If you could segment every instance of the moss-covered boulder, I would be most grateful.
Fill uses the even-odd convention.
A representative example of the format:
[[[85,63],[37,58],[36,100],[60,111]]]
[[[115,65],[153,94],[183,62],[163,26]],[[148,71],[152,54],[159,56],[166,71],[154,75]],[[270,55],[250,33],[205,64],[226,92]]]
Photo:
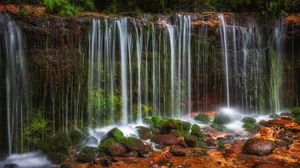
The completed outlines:
[[[300,107],[294,107],[290,109],[291,112],[295,117],[300,116]]]
[[[69,132],[69,137],[73,145],[79,144],[81,142],[85,139],[85,135],[79,130],[78,129],[74,129]]]
[[[179,129],[178,123],[177,121],[173,119],[168,119],[170,120],[166,120],[162,125],[160,128],[160,133],[164,134],[168,134],[172,129],[176,129],[175,130]]]
[[[216,124],[221,125],[227,124],[231,122],[231,118],[228,116],[224,114],[220,113],[219,113],[214,117],[214,121],[212,121]]]
[[[191,135],[196,135],[194,136],[200,137],[204,139],[205,137],[205,136],[202,132],[200,126],[196,125],[198,124],[193,124],[191,128]]]
[[[210,126],[210,127],[215,129],[219,131],[225,131],[225,127],[221,125],[214,123],[213,122]]]
[[[105,155],[107,151],[108,147],[118,142],[116,141],[112,138],[110,137],[108,137],[102,140],[101,141],[99,147],[99,151],[101,155]]]
[[[179,120],[176,120],[176,121],[178,125],[178,129],[180,130],[184,130],[185,132],[185,130],[189,131],[191,127],[192,124],[191,123]]]
[[[87,163],[93,162],[95,160],[96,154],[98,150],[97,148],[93,147],[92,147],[87,146],[83,148],[79,153],[76,159],[77,159],[78,162]]]
[[[146,127],[140,126],[136,127],[136,128],[140,139],[145,140],[151,139],[152,138],[152,134],[151,129]]]
[[[253,133],[256,133],[258,131],[259,127],[260,126],[256,123],[256,119],[255,119],[251,117],[245,117],[241,120],[244,122],[243,127],[246,131]]]
[[[166,121],[166,119],[156,116],[152,116],[154,117],[151,117],[151,121],[153,122],[153,126],[157,128],[161,128]]]
[[[203,138],[198,137],[194,135],[189,134],[185,136],[184,135],[184,139],[188,147],[205,147],[206,145],[205,140],[204,142]]]
[[[70,153],[70,148],[72,144],[72,143],[67,134],[63,132],[59,132],[54,135],[48,138],[46,145],[45,143],[42,150],[45,153],[48,155],[48,159],[57,164],[62,163]]]
[[[271,114],[268,116],[273,119],[280,117],[281,116],[275,113]]]
[[[158,135],[154,138],[154,142],[156,142],[156,143],[168,146],[172,145],[176,145],[179,143],[179,139],[176,136],[169,134],[165,135]]]
[[[256,123],[256,119],[251,117],[245,117],[241,120],[245,123]]]
[[[295,117],[295,121],[299,126],[300,124],[300,115]]]
[[[123,140],[122,144],[130,151],[145,152],[149,150],[148,146],[146,145],[140,140],[133,137],[129,137],[127,138],[124,140]]]
[[[122,131],[117,128],[114,128],[108,132],[107,135],[109,137],[113,138],[115,141],[120,142],[124,139],[124,135]]]
[[[210,121],[210,117],[208,115],[200,113],[201,114],[199,114],[194,117],[196,121],[197,120],[200,121],[205,124],[208,124]]]

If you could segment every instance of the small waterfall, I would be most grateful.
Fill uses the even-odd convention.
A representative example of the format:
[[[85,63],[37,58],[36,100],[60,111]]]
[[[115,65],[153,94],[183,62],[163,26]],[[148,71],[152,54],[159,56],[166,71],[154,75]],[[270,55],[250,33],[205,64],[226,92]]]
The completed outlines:
[[[225,73],[226,95],[227,108],[230,108],[230,101],[229,78],[229,73],[228,56],[228,47],[227,43],[228,41],[227,37],[226,24],[224,16],[224,14],[220,14],[218,17],[221,22],[220,26],[221,34],[221,38],[223,51],[225,66]]]
[[[25,53],[23,48],[23,44],[22,35],[21,31],[17,24],[7,15],[0,15],[0,24],[1,52],[1,57],[5,58],[6,62],[6,67],[5,71],[6,79],[6,108],[7,126],[8,148],[9,156],[14,152],[23,152],[23,146],[26,145],[22,143],[23,136],[23,130],[24,122],[28,117],[27,113],[30,107],[30,98],[28,92],[27,74]]]

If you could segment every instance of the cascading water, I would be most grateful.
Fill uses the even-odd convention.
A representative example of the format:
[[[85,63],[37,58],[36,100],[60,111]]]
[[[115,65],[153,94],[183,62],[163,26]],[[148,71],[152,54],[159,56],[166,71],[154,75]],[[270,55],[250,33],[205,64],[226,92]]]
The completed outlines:
[[[249,18],[245,23],[234,19],[234,15],[232,18],[232,22],[229,27],[227,24],[223,14],[219,15],[222,46],[223,50],[225,73],[226,97],[227,107],[232,106],[239,109],[244,113],[249,113],[254,112],[258,113],[279,112],[280,108],[280,94],[279,94],[282,71],[281,65],[282,63],[281,52],[283,44],[276,45],[278,41],[282,42],[283,40],[284,27],[279,23],[272,31],[275,32],[270,36],[266,36],[253,18]],[[269,90],[265,88],[271,88]]]
[[[28,117],[27,113],[30,107],[30,98],[28,92],[27,74],[26,63],[26,59],[23,47],[22,35],[21,31],[16,23],[7,15],[0,15],[0,24],[1,52],[1,57],[4,57],[6,61],[6,67],[5,71],[6,77],[6,108],[7,126],[8,148],[9,156],[14,152],[23,152],[24,145],[22,140],[23,138],[23,130],[24,122]]]

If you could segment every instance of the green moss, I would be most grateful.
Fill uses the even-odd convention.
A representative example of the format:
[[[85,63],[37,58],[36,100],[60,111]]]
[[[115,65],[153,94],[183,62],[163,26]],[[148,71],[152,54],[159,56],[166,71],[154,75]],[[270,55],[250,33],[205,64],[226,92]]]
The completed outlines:
[[[258,131],[259,127],[259,125],[255,123],[245,123],[243,126],[243,128],[247,131],[252,133],[256,133]]]
[[[210,121],[210,117],[208,115],[204,114],[199,114],[195,116],[195,120],[197,120],[203,122],[204,124],[208,124]]]
[[[225,128],[224,127],[219,125],[215,123],[213,123],[212,125],[211,123],[211,128],[213,128],[220,131],[225,131]]]
[[[73,145],[79,144],[81,142],[85,139],[85,135],[79,130],[78,129],[74,129],[69,132],[69,137]]]
[[[179,120],[176,120],[179,128],[181,130],[190,130],[192,124],[191,123]]]
[[[300,116],[299,114],[296,118],[295,116],[295,121],[299,126],[300,124]]]
[[[196,135],[194,136],[201,137],[203,140],[205,137],[201,130],[200,126],[196,125],[198,124],[193,124],[191,128],[191,135]]]
[[[142,141],[133,137],[130,137],[123,139],[123,141],[119,143],[122,143],[128,150],[133,151],[145,151],[147,150],[146,147]]]
[[[83,148],[80,152],[77,157],[77,161],[80,162],[84,163],[88,163],[92,162],[95,158],[97,150],[97,148],[93,147],[92,147],[87,146]]]
[[[214,123],[220,125],[222,125],[230,123],[231,120],[229,116],[219,113],[215,116],[214,121]]]
[[[245,123],[252,123],[250,124],[256,123],[256,119],[255,119],[251,117],[245,117],[241,120]]]
[[[55,163],[59,163],[63,162],[70,153],[71,142],[67,134],[63,132],[59,132],[52,136],[51,136],[43,146],[42,150],[48,155],[49,159]]]
[[[294,107],[290,109],[291,112],[295,117],[300,116],[300,107]]]
[[[106,138],[102,140],[101,141],[99,147],[100,154],[105,155],[107,148],[112,145],[116,143],[117,143],[113,138],[109,137]]]
[[[157,128],[159,128],[163,126],[166,121],[167,120],[157,116],[153,116],[151,119],[153,123],[153,126]]]
[[[120,142],[124,139],[124,135],[122,131],[117,128],[113,128],[112,130],[107,133],[107,137],[108,136],[114,139],[115,141]]]

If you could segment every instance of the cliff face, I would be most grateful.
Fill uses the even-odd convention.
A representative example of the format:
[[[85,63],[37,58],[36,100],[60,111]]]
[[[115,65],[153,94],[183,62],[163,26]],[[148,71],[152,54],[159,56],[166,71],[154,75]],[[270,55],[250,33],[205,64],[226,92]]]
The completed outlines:
[[[89,44],[92,19],[106,19],[107,23],[121,17],[94,13],[86,13],[76,17],[62,17],[43,15],[43,12],[28,15],[14,14],[19,10],[12,7],[7,7],[1,11],[7,11],[11,12],[10,16],[15,20],[22,30],[23,39],[28,65],[28,81],[30,81],[30,101],[33,109],[43,109],[45,117],[48,119],[52,130],[65,129],[75,126],[86,126],[90,114],[87,112],[89,95],[88,87],[89,55],[90,51]],[[195,65],[191,72],[192,97],[192,111],[214,109],[218,105],[224,104],[225,100],[225,90],[222,47],[220,34],[218,14],[214,13],[199,14],[183,13],[179,13],[182,15],[187,14],[194,15],[191,20],[192,38],[191,44],[192,48],[192,65]],[[296,46],[300,40],[300,14],[295,14],[286,18],[286,24],[284,60],[282,84],[281,92],[282,106],[288,107],[293,106],[299,106],[300,102],[300,49]],[[151,22],[157,31],[161,34],[162,41],[168,37],[166,31],[167,22],[176,26],[176,16],[152,15],[143,17],[129,19],[129,29],[135,30],[135,26],[146,25]],[[238,25],[233,25],[234,19],[240,23],[241,33],[245,32],[244,27],[254,27],[252,23],[245,21],[249,19],[249,14],[234,15],[226,12],[225,17],[227,23],[226,27],[231,28]],[[263,34],[270,34],[274,22],[252,14],[250,15],[260,23],[264,23],[261,27]],[[0,134],[5,135],[6,112],[5,103],[1,103],[1,117]],[[5,60],[1,61],[1,72],[0,76],[4,79],[5,73]],[[0,91],[1,95],[5,95],[5,83],[2,81]],[[231,95],[234,97],[233,102],[240,102],[238,93]],[[115,74],[117,86],[120,84],[120,74]],[[228,48],[234,48],[233,40],[229,40]],[[268,40],[262,43],[262,48],[268,46]],[[166,82],[166,87],[161,90],[170,88],[170,82]],[[26,121],[31,121],[32,117],[30,113]],[[120,58],[120,53],[116,51],[116,57]],[[168,51],[160,55],[169,55]],[[138,97],[133,97],[133,101],[137,101]],[[148,57],[149,65],[152,66],[150,59]],[[120,60],[116,60],[116,64],[120,64]],[[242,74],[239,69],[236,74]],[[252,88],[246,92],[252,93]],[[1,96],[0,98],[4,100],[6,96]],[[116,94],[120,95],[120,91],[116,91]],[[118,72],[120,67],[116,65]],[[256,105],[257,102],[250,102]],[[119,51],[119,46],[115,48]],[[137,65],[132,67],[137,69]],[[0,146],[5,146],[4,142]],[[263,38],[269,38],[267,35]],[[252,80],[249,80],[249,86]],[[148,54],[153,55],[150,51]],[[116,33],[116,37],[120,36]],[[166,46],[170,45],[166,42]],[[137,91],[133,91],[135,95]],[[152,94],[148,99],[152,98]],[[138,87],[133,84],[133,87]]]

